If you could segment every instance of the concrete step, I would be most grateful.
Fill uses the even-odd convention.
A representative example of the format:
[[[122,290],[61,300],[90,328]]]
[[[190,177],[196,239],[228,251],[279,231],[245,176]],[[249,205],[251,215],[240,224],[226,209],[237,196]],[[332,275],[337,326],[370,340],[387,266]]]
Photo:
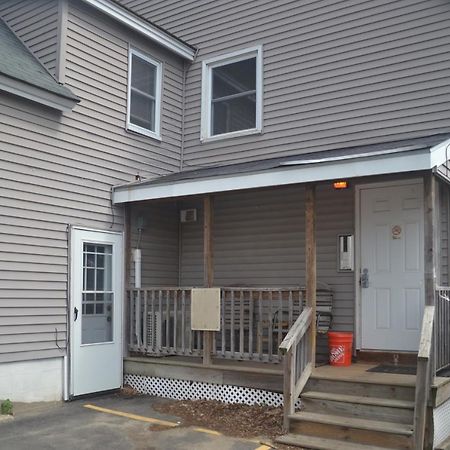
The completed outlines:
[[[301,436],[293,434],[287,434],[276,439],[276,442],[287,445],[296,446],[306,449],[321,450],[385,450],[388,448],[370,445],[354,444],[354,443],[339,441],[337,440],[311,436]]]
[[[366,419],[361,418],[303,411],[289,416],[289,432],[298,435],[319,437],[357,444],[370,445],[399,450],[408,450],[412,448],[412,440],[413,432],[412,425],[407,424]]]
[[[350,417],[354,417],[407,424],[413,424],[414,405],[413,401],[388,398],[370,397],[314,391],[307,391],[302,394],[301,399],[305,412],[321,413],[325,413]]]

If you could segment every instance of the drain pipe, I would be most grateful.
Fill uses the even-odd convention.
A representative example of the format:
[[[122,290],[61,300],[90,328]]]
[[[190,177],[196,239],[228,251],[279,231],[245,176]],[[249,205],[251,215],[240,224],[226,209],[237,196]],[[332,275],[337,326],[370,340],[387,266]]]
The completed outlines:
[[[135,288],[140,290],[141,286],[141,262],[142,260],[141,249],[137,248],[133,250],[133,255],[135,274]]]
[[[69,402],[69,369],[68,358],[67,353],[63,358],[63,369],[64,373],[63,380],[63,400],[67,402],[68,400]]]

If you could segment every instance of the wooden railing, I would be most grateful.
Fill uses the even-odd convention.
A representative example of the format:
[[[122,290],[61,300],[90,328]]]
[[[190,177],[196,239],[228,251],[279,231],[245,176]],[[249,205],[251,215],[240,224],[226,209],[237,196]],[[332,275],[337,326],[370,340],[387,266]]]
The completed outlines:
[[[303,291],[299,288],[221,288],[221,330],[213,335],[213,357],[240,360],[253,360],[280,363],[281,357],[278,348],[289,330],[303,309]],[[132,352],[150,355],[182,355],[201,356],[203,352],[203,343],[202,332],[191,330],[191,288],[164,288],[152,287],[140,289],[131,289],[127,291],[129,304],[129,348]]]
[[[149,288],[145,289],[134,289],[128,290],[129,312],[129,351],[152,355],[179,355],[200,356],[202,352],[202,333],[191,329],[191,290],[183,288]]]
[[[427,405],[434,376],[433,355],[433,328],[435,316],[435,306],[426,306],[424,311],[417,363],[417,370],[415,396],[414,423],[414,450],[423,450],[424,445],[427,410]]]
[[[311,307],[306,307],[287,334],[280,346],[280,351],[284,356],[284,383],[283,387],[284,427],[285,431],[287,431],[289,420],[289,416],[295,412],[295,404],[300,395],[312,372],[313,366],[313,358],[311,344],[311,325],[313,322],[313,312]]]
[[[254,360],[272,362],[280,362],[281,358],[278,349],[284,338],[303,309],[303,292],[298,288],[223,288],[221,306],[221,331],[216,334],[214,348],[216,357],[231,359]]]
[[[434,333],[435,337],[435,371],[437,372],[450,366],[450,287],[438,287],[437,289],[436,296]]]

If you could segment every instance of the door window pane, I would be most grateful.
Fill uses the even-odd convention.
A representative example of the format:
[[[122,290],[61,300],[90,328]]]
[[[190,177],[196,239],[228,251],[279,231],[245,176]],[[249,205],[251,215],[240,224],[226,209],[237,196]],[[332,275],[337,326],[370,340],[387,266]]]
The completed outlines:
[[[109,342],[113,340],[113,310],[114,294],[112,291],[112,246],[108,245],[102,245],[84,244],[83,251],[83,280],[82,303],[82,344]]]

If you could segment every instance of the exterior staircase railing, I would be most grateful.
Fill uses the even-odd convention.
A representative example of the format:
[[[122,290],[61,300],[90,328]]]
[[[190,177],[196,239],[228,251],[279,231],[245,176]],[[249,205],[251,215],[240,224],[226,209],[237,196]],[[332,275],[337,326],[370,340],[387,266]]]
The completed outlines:
[[[287,431],[290,415],[294,414],[295,410],[295,404],[308,380],[312,372],[314,359],[313,357],[311,344],[313,329],[313,311],[311,307],[306,307],[289,331],[279,348],[280,352],[284,355],[284,370],[283,401],[284,429]]]
[[[427,418],[427,405],[433,380],[435,373],[433,361],[434,348],[433,344],[435,315],[435,306],[426,306],[424,312],[422,326],[421,335],[417,360],[417,370],[415,396],[414,419],[414,450],[423,450],[425,443],[425,434]]]

